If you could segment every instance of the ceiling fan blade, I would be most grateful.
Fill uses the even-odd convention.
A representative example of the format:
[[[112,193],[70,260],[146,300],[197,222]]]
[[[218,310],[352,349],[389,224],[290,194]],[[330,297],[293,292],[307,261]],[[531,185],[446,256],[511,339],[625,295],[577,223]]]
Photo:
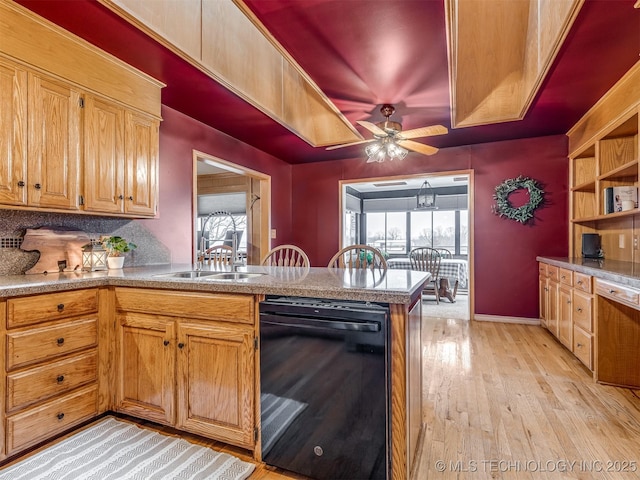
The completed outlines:
[[[389,134],[388,133],[373,123],[366,121],[359,121],[355,122],[357,123],[368,130],[375,135],[380,136],[386,136]]]
[[[425,155],[432,155],[438,152],[438,148],[420,143],[410,140],[397,140],[396,143],[401,146],[409,150]]]
[[[368,139],[370,140],[366,140],[355,142],[344,144],[337,145],[326,147],[326,150],[332,150],[347,147],[367,143],[369,143],[377,140],[375,139]]]
[[[441,125],[432,125],[434,126],[422,127],[400,132],[397,137],[401,137],[404,139],[410,139],[429,136],[440,135],[448,133],[448,129]]]

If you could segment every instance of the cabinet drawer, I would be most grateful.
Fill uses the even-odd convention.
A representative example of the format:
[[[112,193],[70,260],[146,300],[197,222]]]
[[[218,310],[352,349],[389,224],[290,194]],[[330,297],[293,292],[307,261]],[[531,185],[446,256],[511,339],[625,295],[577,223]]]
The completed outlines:
[[[6,336],[7,340],[7,370],[11,370],[20,366],[59,356],[92,346],[97,345],[97,318],[86,318],[54,325],[16,332],[8,332]]]
[[[98,289],[79,290],[32,296],[28,297],[12,298],[7,301],[7,328],[13,328],[46,321],[50,321],[97,312],[98,304]]]
[[[578,327],[574,325],[573,338],[573,353],[580,361],[592,371],[592,343],[593,337]]]
[[[539,263],[539,276],[546,277],[547,277],[548,274],[547,269],[548,265],[544,263],[540,262]]]
[[[547,269],[547,273],[550,280],[557,282],[559,282],[559,268],[555,266],[549,265],[548,265]]]
[[[592,309],[593,299],[591,295],[583,293],[577,290],[574,290],[573,301],[573,322],[576,324],[586,332],[591,333],[593,332],[592,319]]]
[[[573,286],[573,271],[561,268],[560,267],[558,271],[559,279],[560,283],[565,284],[563,285]]]
[[[581,290],[588,293],[592,293],[592,278],[591,276],[576,272],[574,272],[574,282],[573,284],[574,288]]]
[[[6,421],[6,438],[7,456],[25,448],[45,440],[64,431],[81,422],[97,415],[97,387],[93,385],[71,393],[61,398],[53,400],[42,405],[8,417]]]
[[[639,303],[640,291],[614,283],[598,279],[596,279],[596,292],[597,294],[623,303],[630,304],[637,308]]]
[[[25,371],[7,375],[7,411],[10,412],[66,392],[93,381],[97,380],[97,354],[95,350],[49,364],[29,369]]]
[[[255,301],[253,295],[233,294],[206,294],[191,292],[170,292],[159,290],[128,288],[115,288],[117,310],[199,319],[217,321],[228,321],[242,323],[254,324]]]

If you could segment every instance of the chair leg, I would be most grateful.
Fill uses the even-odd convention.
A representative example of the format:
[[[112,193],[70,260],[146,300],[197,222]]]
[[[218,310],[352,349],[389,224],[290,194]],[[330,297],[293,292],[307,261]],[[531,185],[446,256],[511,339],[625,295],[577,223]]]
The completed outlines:
[[[435,289],[434,287],[436,299],[436,303],[439,304],[440,297],[439,290],[439,283],[437,279],[434,282]]]

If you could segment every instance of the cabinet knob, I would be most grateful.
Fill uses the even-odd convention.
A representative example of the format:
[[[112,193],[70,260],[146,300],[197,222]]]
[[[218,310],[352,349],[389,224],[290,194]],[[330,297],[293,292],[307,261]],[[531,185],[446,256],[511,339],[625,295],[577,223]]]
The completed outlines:
[[[121,193],[118,197],[118,199],[123,200],[124,198],[124,197]]]
[[[581,313],[583,310],[582,308],[578,307],[577,310],[577,312]]]
[[[170,340],[164,340],[163,344],[165,345],[163,346],[168,346],[170,342],[168,341]]]
[[[561,276],[562,279],[566,279],[566,276],[564,275]]]
[[[41,189],[41,185],[40,183],[36,183],[35,185],[34,183],[34,188],[38,190]]]
[[[57,383],[62,383],[64,380],[65,379],[64,375],[59,375],[56,379]]]
[[[62,312],[64,309],[65,305],[62,303],[61,303],[57,305],[57,308],[58,312]]]
[[[609,289],[608,292],[610,294],[615,294],[616,292],[617,291],[613,289]]]
[[[578,348],[580,348],[584,346],[580,343],[577,343],[576,346]]]
[[[61,337],[57,339],[57,344],[58,346],[62,346],[64,343],[64,339],[65,338]]]
[[[58,420],[62,420],[64,418],[65,414],[62,412],[61,412],[56,415],[56,416]]]
[[[178,343],[178,348],[183,349],[185,345],[184,343]]]
[[[567,302],[567,304],[571,304],[571,300],[567,300],[566,304]]]
[[[133,197],[131,194],[128,198],[128,200],[133,201]]]
[[[583,282],[580,280],[578,280],[577,283],[578,285],[582,285]]]
[[[23,187],[25,186],[25,182],[21,180],[17,182],[17,184],[19,187]]]

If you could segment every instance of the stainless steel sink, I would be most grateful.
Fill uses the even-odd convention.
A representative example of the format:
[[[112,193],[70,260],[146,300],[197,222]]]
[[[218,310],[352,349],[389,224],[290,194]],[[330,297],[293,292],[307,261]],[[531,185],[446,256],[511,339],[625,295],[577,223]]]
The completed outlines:
[[[219,274],[219,272],[205,271],[185,271],[181,272],[175,272],[164,274],[160,274],[154,276],[156,277],[179,278],[191,279],[195,279]]]
[[[223,273],[215,273],[214,275],[210,275],[206,280],[239,280],[252,278],[262,276],[266,274],[262,273],[237,272],[227,272]]]

